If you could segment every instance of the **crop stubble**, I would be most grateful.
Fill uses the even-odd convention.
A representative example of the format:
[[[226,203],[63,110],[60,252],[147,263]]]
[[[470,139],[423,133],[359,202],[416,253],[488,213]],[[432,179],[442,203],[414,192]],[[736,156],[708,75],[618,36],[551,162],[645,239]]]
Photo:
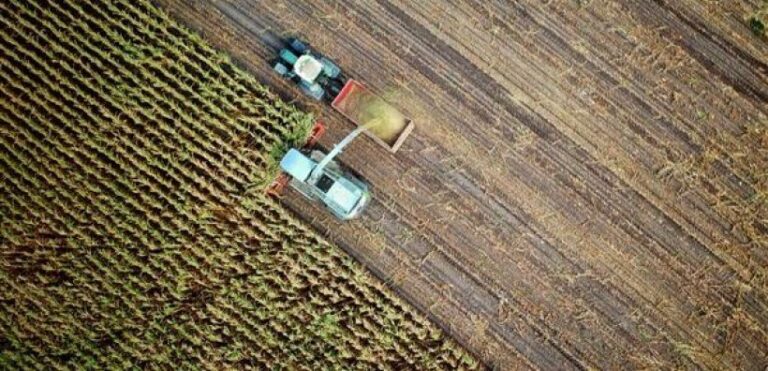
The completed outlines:
[[[756,2],[566,1],[479,2],[471,1],[419,2],[384,1],[320,3],[281,1],[266,7],[254,1],[226,1],[204,4],[165,0],[159,2],[284,93],[297,94],[288,84],[277,81],[264,61],[272,54],[258,42],[263,28],[304,36],[320,50],[338,60],[347,71],[378,89],[398,88],[408,97],[400,103],[413,114],[418,127],[396,156],[386,156],[368,140],[357,141],[341,158],[374,184],[375,200],[362,221],[339,225],[296,195],[285,199],[287,203],[487,361],[501,367],[685,367],[761,369],[768,358],[768,301],[766,199],[768,52],[765,42],[752,36],[743,20],[755,10]],[[330,110],[322,109],[333,130],[320,144],[329,146],[352,127]]]
[[[255,367],[319,368],[324,367],[400,367],[472,368],[478,365],[450,339],[393,294],[342,251],[324,241],[281,206],[261,193],[276,172],[275,155],[304,141],[313,118],[284,103],[251,77],[146,1],[11,1],[0,3],[0,190],[0,364],[3,368],[136,367],[208,368]]]

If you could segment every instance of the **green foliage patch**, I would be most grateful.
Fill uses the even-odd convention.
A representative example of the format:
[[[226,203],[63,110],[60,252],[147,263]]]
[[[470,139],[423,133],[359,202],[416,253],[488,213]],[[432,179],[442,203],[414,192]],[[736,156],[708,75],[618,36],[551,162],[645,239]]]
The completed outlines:
[[[277,172],[276,162],[288,148],[303,143],[314,119],[284,102],[145,0],[76,1],[11,0],[0,2],[0,196],[0,369],[115,369],[155,367],[173,369],[275,368],[279,369],[430,368],[452,369],[473,366],[475,361],[433,325],[401,301],[335,246],[328,244],[261,191]]]

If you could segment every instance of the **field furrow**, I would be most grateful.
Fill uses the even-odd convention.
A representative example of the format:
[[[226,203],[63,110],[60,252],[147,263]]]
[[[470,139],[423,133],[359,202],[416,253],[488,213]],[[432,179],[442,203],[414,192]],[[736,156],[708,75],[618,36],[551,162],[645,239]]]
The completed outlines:
[[[12,369],[129,368],[244,368],[285,367],[295,369],[354,368],[385,368],[475,369],[481,365],[419,313],[401,301],[344,252],[326,242],[281,205],[263,194],[264,186],[275,179],[279,157],[289,147],[302,145],[314,119],[285,103],[193,33],[181,27],[147,1],[11,1],[0,3],[0,170],[4,175],[0,184],[0,346],[0,367]]]
[[[413,117],[417,128],[395,156],[387,156],[370,140],[357,140],[340,159],[374,185],[375,199],[361,221],[340,224],[293,193],[286,203],[440,324],[490,364],[500,368],[603,369],[762,369],[768,358],[767,184],[768,106],[768,48],[764,38],[754,34],[746,20],[766,7],[761,1],[489,1],[462,0],[304,2],[285,0],[267,6],[255,0],[237,0],[200,3],[184,0],[157,0],[175,16],[192,26],[286,96],[301,94],[291,83],[278,79],[268,63],[276,52],[262,41],[270,30],[280,36],[298,36],[337,62],[347,74],[386,94]],[[330,129],[319,145],[330,148],[353,126],[334,110],[312,104],[301,101],[326,116]]]

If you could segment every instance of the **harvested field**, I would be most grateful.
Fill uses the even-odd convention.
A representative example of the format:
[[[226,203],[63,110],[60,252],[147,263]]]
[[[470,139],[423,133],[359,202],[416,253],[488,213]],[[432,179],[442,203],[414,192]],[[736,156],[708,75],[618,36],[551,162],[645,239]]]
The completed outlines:
[[[272,368],[276,369],[399,368],[470,369],[480,365],[439,329],[400,300],[344,252],[319,237],[276,202],[263,195],[264,187],[276,173],[275,160],[287,147],[304,143],[313,118],[285,103],[147,1],[115,0],[94,2],[13,0],[0,3],[0,314],[0,369],[189,369]]]
[[[416,121],[416,129],[396,155],[390,155],[367,138],[357,142],[342,155],[342,161],[372,182],[375,201],[361,220],[342,224],[292,193],[282,200],[435,320],[490,365],[501,368],[585,369],[590,368],[643,368],[764,369],[768,364],[768,109],[768,43],[753,34],[747,20],[763,2],[759,1],[444,1],[403,1],[275,2],[157,0],[171,12],[288,98],[302,94],[269,70],[273,52],[260,42],[264,28],[285,35],[300,35],[353,76],[382,91],[395,89]],[[329,147],[354,127],[331,109],[301,98],[299,103],[321,115],[332,128],[320,144]]]

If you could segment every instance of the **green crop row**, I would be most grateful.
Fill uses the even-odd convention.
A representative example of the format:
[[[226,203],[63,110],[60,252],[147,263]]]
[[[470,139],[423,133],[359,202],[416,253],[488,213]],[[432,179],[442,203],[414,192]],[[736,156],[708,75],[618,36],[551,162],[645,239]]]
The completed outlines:
[[[412,308],[403,303],[337,247],[331,246],[262,191],[277,173],[277,160],[290,146],[298,146],[307,138],[313,118],[284,103],[194,34],[179,26],[147,1],[8,0],[0,4],[0,173],[0,369],[138,368],[280,368],[284,369],[413,368],[457,369],[478,367],[474,359]]]

